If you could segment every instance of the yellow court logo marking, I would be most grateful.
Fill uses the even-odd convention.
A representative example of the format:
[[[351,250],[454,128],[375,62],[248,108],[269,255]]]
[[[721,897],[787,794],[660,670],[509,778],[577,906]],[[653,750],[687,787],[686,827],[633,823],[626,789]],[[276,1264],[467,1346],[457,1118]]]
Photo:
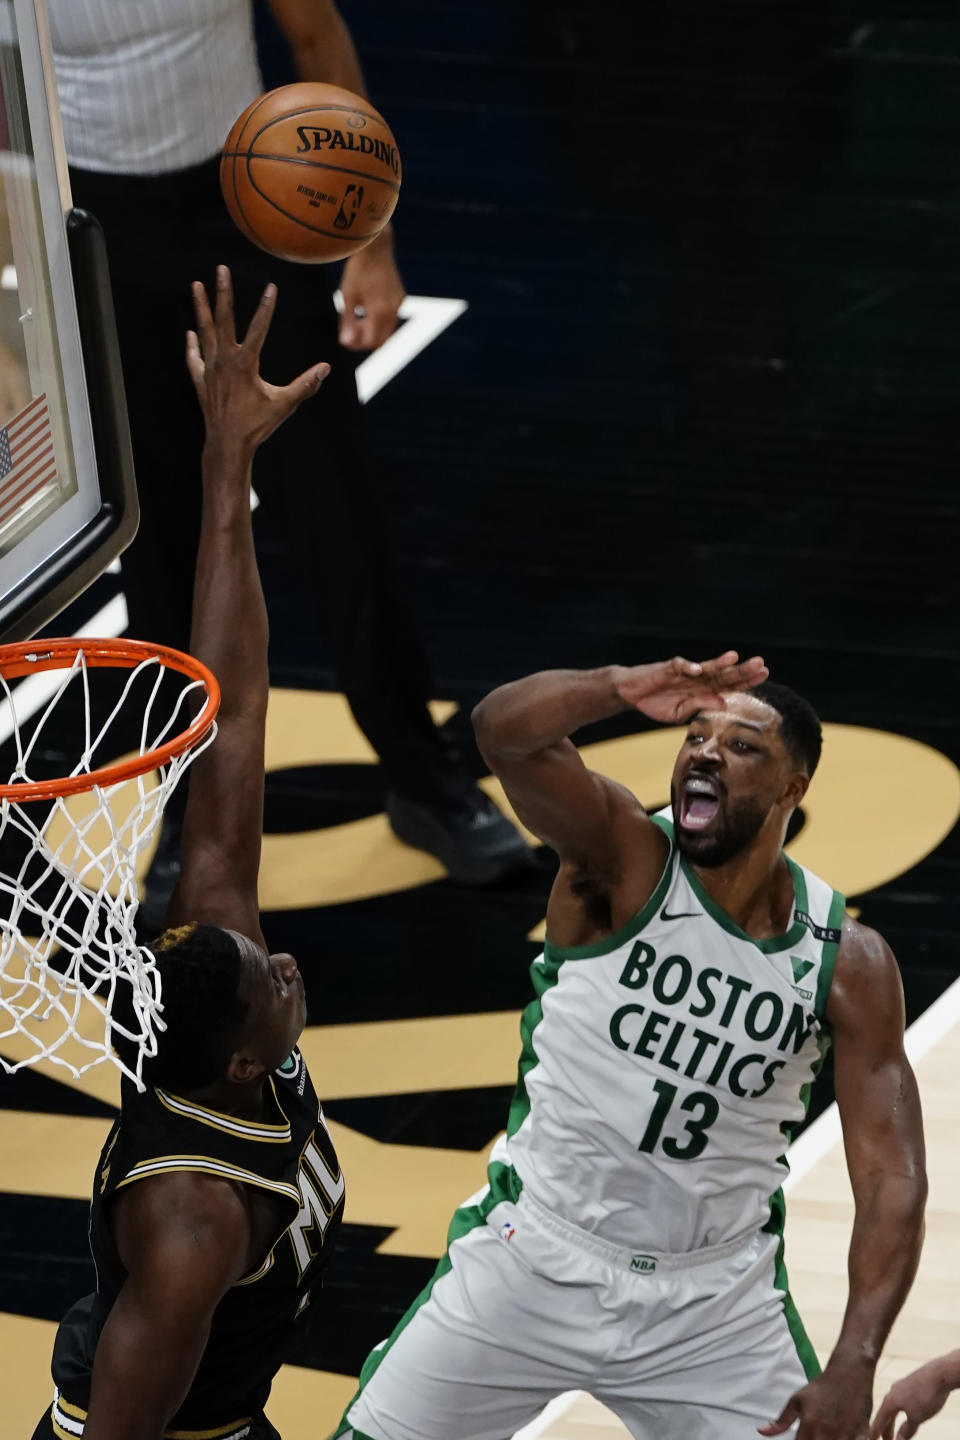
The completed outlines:
[[[916,864],[948,834],[960,813],[960,770],[932,747],[894,734],[851,726],[827,725],[823,762],[805,804],[806,825],[791,848],[794,856],[850,896],[881,886]],[[519,1050],[518,1012],[309,1028],[301,1042],[319,1093],[328,1099],[513,1084]],[[431,1256],[442,1253],[445,1224],[457,1203],[483,1182],[484,1153],[383,1143],[331,1122],[331,1130],[350,1182],[350,1219],[393,1230],[380,1249],[390,1253]],[[397,842],[382,815],[302,834],[265,837],[261,884],[265,909],[320,907],[416,887],[443,876],[439,864]],[[0,1111],[0,1146],[7,1157],[8,1190],[88,1198],[93,1167],[108,1126],[106,1121]],[[354,725],[341,695],[276,690],[272,692],[267,745],[267,768],[329,763],[373,763],[376,758]],[[679,732],[657,730],[584,747],[587,763],[625,785],[651,806],[666,802]],[[113,1066],[102,1066],[77,1080],[45,1061],[40,1071],[116,1105],[119,1084]],[[13,1036],[0,1043],[8,1059],[22,1058],[22,1039]],[[488,780],[484,788],[502,800],[497,781]],[[97,1025],[93,1013],[80,1024]]]
[[[805,802],[806,826],[790,848],[792,856],[848,896],[861,895],[910,870],[943,840],[960,817],[960,771],[943,753],[917,741],[885,731],[838,724],[824,725],[824,755]],[[266,835],[261,872],[261,897],[264,910],[314,908],[384,895],[430,883],[445,874],[438,862],[395,841],[383,814],[331,827],[289,835]],[[313,692],[273,691],[268,722],[267,767],[272,770],[288,766],[342,762],[374,763],[377,758],[351,722],[343,696]],[[661,729],[584,746],[581,751],[588,765],[629,788],[649,807],[667,803],[671,774],[682,731]],[[509,810],[499,783],[491,778],[481,783],[488,794]]]

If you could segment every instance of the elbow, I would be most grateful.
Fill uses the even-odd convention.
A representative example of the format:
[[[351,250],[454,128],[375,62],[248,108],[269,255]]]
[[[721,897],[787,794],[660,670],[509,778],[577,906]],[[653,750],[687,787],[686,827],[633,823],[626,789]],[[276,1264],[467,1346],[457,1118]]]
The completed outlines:
[[[492,692],[478,703],[471,712],[471,721],[478,749],[491,770],[495,770],[497,761],[521,758],[529,752],[529,746],[522,743],[515,720],[511,720],[508,707],[500,703],[501,691],[507,686]]]
[[[915,1160],[905,1177],[907,1188],[906,1206],[912,1219],[913,1217],[922,1228],[924,1214],[929,1192],[929,1185],[924,1156],[920,1154]]]
[[[922,1236],[925,1226],[925,1213],[929,1190],[929,1183],[925,1168],[921,1168],[915,1178],[915,1208],[919,1230]]]
[[[476,704],[471,712],[471,722],[477,744],[482,751],[490,745],[493,727],[491,723],[489,695]]]
[[[496,760],[501,752],[497,743],[496,728],[491,719],[491,708],[487,697],[479,702],[471,711],[471,722],[478,750],[489,769],[495,772]]]
[[[489,754],[497,749],[497,733],[498,727],[495,720],[496,704],[491,702],[496,693],[492,691],[492,695],[485,696],[471,711],[471,721],[477,746],[486,759]]]

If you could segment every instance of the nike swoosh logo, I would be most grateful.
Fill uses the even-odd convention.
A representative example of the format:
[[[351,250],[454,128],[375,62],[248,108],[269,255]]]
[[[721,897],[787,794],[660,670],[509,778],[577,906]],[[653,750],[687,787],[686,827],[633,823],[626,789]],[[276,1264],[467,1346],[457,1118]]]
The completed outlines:
[[[660,919],[665,922],[677,920],[684,918],[698,918],[701,912],[679,912],[671,915],[664,906],[660,913]]]

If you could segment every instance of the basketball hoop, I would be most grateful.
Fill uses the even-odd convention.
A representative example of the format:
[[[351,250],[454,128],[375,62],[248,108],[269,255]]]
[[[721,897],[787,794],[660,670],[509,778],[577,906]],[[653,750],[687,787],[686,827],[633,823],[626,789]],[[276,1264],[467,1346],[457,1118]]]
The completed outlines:
[[[0,1064],[9,1073],[46,1059],[76,1076],[109,1058],[142,1089],[142,1062],[156,1054],[158,1032],[163,1029],[160,976],[152,952],[138,943],[134,925],[138,905],[137,872],[159,827],[165,805],[187,767],[214,740],[220,696],[216,680],[204,665],[177,650],[124,639],[45,639],[0,647],[0,713],[6,707],[15,763],[0,791]],[[28,724],[38,707],[23,698],[28,686],[11,689],[10,681],[41,675],[49,689],[36,722]],[[78,755],[62,756],[65,714],[73,734],[82,722],[83,742]],[[47,723],[56,711],[62,721],[55,736]],[[114,1035],[123,1041],[124,1060],[112,1048]]]

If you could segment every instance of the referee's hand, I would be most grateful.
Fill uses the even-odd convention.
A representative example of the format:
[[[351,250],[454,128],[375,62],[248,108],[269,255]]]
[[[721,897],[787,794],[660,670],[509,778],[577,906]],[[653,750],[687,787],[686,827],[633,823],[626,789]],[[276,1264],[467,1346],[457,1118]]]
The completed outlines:
[[[908,1440],[916,1434],[920,1425],[942,1409],[951,1391],[960,1379],[960,1350],[948,1356],[939,1357],[894,1384],[884,1398],[876,1413],[870,1431],[870,1440]],[[897,1418],[901,1412],[905,1415],[902,1424],[895,1430]]]

